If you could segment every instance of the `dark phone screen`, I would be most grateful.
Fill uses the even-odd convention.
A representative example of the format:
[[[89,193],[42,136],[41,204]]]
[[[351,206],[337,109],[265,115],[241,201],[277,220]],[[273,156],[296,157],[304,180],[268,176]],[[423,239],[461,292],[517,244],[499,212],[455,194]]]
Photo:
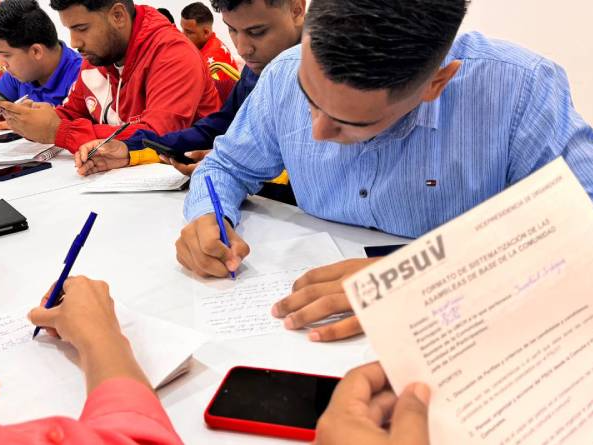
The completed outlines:
[[[232,370],[229,376],[224,382],[209,411],[210,415],[310,429],[315,429],[317,421],[326,408],[333,392],[340,379],[328,377],[321,377],[257,369],[243,368],[237,368]]]
[[[0,167],[0,181],[4,181],[13,178],[21,176],[38,171],[46,169],[51,167],[51,163],[47,162],[36,161],[32,161],[32,162],[25,164],[11,166],[5,167]]]
[[[9,142],[20,139],[23,137],[17,134],[18,133],[11,132],[10,133],[0,134],[0,143]]]
[[[364,249],[367,256],[369,258],[386,256],[398,250],[407,244],[402,244],[400,245],[396,245],[374,246],[365,246]]]

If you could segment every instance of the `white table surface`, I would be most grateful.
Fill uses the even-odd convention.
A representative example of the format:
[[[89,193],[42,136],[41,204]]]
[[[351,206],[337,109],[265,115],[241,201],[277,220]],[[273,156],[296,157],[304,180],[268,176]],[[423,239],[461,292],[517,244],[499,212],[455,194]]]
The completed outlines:
[[[63,153],[53,160],[53,169],[0,183],[0,197],[8,201],[28,219],[30,230],[0,237],[0,311],[8,311],[18,307],[36,305],[45,291],[58,277],[68,248],[91,210],[98,213],[97,221],[71,273],[82,274],[109,282],[113,298],[139,311],[190,327],[194,325],[194,298],[199,294],[201,285],[176,262],[174,243],[185,223],[182,214],[184,192],[164,192],[113,194],[83,194],[81,186],[86,180],[76,176],[71,155]],[[308,341],[304,332],[286,332],[268,335],[208,343],[195,353],[191,372],[159,391],[159,395],[182,439],[188,444],[289,443],[284,440],[209,430],[203,422],[203,411],[227,370],[234,365],[249,365],[341,376],[350,368],[373,359],[373,354],[364,337],[331,344],[316,344]],[[325,231],[331,235],[345,257],[364,257],[363,245],[398,244],[402,239],[374,231],[327,222],[307,215],[298,208],[253,196],[245,205],[238,231],[250,245]]]

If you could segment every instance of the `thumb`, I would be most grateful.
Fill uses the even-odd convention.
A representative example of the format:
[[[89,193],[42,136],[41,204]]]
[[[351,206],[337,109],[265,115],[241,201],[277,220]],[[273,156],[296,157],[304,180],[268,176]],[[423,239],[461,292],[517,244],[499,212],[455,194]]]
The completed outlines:
[[[208,154],[212,150],[197,150],[193,151],[185,152],[184,155],[197,162],[198,162],[204,159]]]
[[[172,165],[171,158],[170,158],[166,156],[161,154],[160,156],[159,154],[159,158],[161,162],[170,165]]]
[[[21,106],[17,104],[13,104],[12,102],[4,101],[0,101],[0,107],[7,111],[17,114],[22,110]]]
[[[429,445],[428,416],[428,406],[430,398],[430,390],[428,386],[420,383],[417,383],[407,386],[399,398],[396,405],[392,419],[391,430],[392,442],[401,445]]]
[[[243,259],[250,253],[250,249],[246,242],[232,229],[227,228],[227,232],[231,248],[230,249],[230,256],[226,259],[225,264],[229,270],[234,271],[238,269]]]
[[[29,101],[30,102],[25,101],[20,104],[28,106],[30,108],[35,109],[39,109],[44,108],[44,106],[45,104],[41,102],[37,102]],[[26,104],[24,103],[27,102]]]
[[[74,154],[75,168],[78,169],[82,166],[83,162],[81,156],[81,151],[79,148],[79,151],[78,151]]]
[[[88,153],[94,148],[102,142],[102,140],[94,140],[89,142],[88,142],[80,146],[78,152],[76,153],[80,155],[81,164],[87,162],[88,158]]]
[[[29,319],[34,325],[42,327],[55,328],[55,321],[57,317],[57,313],[59,308],[46,309],[42,307],[38,307],[31,310],[27,315]]]

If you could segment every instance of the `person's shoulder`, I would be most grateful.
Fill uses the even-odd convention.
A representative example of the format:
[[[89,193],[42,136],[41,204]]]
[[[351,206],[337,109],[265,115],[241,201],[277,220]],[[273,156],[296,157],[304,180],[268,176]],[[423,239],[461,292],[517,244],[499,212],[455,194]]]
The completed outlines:
[[[80,71],[81,67],[83,63],[83,59],[81,55],[76,51],[69,47],[65,43],[61,42],[63,50],[65,54],[66,63],[66,67],[70,70],[75,71]]]
[[[286,50],[281,53],[267,65],[262,73],[262,75],[288,78],[293,73],[298,71],[301,59],[301,46],[300,44]]]
[[[281,52],[275,59],[273,59],[270,65],[294,65],[299,66],[301,59],[301,44],[298,44]]]
[[[26,84],[20,81],[7,71],[0,77],[2,83],[6,85],[7,84],[15,86],[19,86],[24,84]]]
[[[74,60],[76,60],[82,62],[83,59],[79,52],[68,46],[65,42],[61,41],[60,40],[60,45],[61,45],[67,59]]]
[[[476,61],[501,67],[504,66],[517,68],[519,70],[532,71],[540,64],[547,60],[542,56],[511,42],[502,40],[489,38],[478,32],[471,32],[458,36],[455,40],[447,56],[447,60]]]

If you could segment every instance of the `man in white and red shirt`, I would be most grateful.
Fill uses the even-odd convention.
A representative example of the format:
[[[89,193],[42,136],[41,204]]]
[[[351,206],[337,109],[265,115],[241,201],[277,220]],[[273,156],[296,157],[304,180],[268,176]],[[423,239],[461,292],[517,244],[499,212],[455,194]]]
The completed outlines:
[[[51,0],[51,7],[59,12],[61,21],[70,30],[72,47],[78,50],[85,58],[79,76],[64,105],[55,109],[47,104],[19,105],[0,101],[9,125],[12,130],[33,141],[54,144],[75,153],[81,145],[92,140],[106,138],[125,122],[132,124],[117,137],[124,140],[139,129],[148,129],[160,134],[181,129],[219,109],[221,104],[218,93],[205,62],[196,49],[170,22],[155,9],[148,6],[135,6],[132,0]]]

